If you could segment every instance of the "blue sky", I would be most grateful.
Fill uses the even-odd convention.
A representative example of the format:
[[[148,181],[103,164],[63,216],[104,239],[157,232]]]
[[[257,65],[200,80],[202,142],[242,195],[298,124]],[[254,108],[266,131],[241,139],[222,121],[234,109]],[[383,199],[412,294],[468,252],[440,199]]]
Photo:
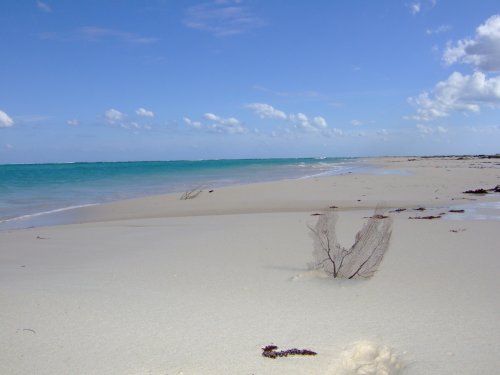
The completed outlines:
[[[3,0],[0,4],[0,163],[181,159],[454,154],[500,153],[500,5],[497,0],[332,1],[214,0],[210,1],[114,0],[57,1],[53,0]]]

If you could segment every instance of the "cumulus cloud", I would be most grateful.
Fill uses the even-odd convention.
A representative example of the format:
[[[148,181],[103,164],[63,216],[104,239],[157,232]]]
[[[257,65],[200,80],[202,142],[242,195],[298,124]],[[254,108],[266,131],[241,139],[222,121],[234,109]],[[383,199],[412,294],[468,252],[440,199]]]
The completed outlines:
[[[447,129],[441,126],[433,127],[422,124],[417,124],[416,126],[417,130],[421,135],[426,136],[424,135],[442,134],[447,133]]]
[[[66,121],[66,124],[72,126],[78,126],[80,124],[79,120],[75,119],[70,119]]]
[[[308,132],[317,132],[318,130],[316,127],[311,124],[307,116],[303,113],[298,112],[300,113],[294,114],[290,114],[289,117],[290,121],[295,124],[298,129]]]
[[[134,131],[135,134],[139,133],[138,130],[152,130],[151,126],[147,125],[143,126],[136,122],[132,121],[128,119],[126,114],[121,112],[118,110],[112,108],[105,111],[104,116],[106,122],[112,125],[125,129]]]
[[[141,107],[134,112],[139,116],[144,117],[154,117],[154,113],[151,111],[145,109]]]
[[[324,132],[328,127],[327,121],[324,117],[320,116],[314,117],[311,121],[304,113],[298,112],[300,113],[288,115],[289,120],[295,125],[296,129],[307,132],[314,133]],[[328,135],[328,131],[323,134]]]
[[[324,131],[328,129],[328,124],[325,118],[321,116],[316,116],[311,119],[305,114],[301,112],[288,114],[268,104],[262,103],[251,103],[244,106],[254,111],[260,118],[267,119],[273,119],[286,120],[290,123],[292,123],[296,130],[314,133],[322,132],[326,135],[329,135]],[[212,114],[205,114],[205,117]]]
[[[233,117],[225,118],[216,115],[212,113],[205,113],[203,116],[205,119],[211,122],[211,124],[207,125],[207,129],[213,132],[231,134],[241,134],[249,131],[243,126],[239,120]]]
[[[430,135],[434,134],[434,130],[432,127],[421,124],[417,124],[416,127],[419,133],[423,135]]]
[[[38,8],[44,12],[49,13],[53,12],[52,11],[51,7],[47,4],[41,1],[37,1],[36,4]]]
[[[351,120],[351,122],[350,122],[352,126],[358,126],[362,125],[362,122],[358,120],[354,119],[356,120]]]
[[[252,103],[246,105],[246,108],[252,109],[258,116],[262,118],[277,119],[283,119],[283,120],[287,119],[287,116],[283,111],[279,110],[268,104],[262,103]]]
[[[246,127],[244,127],[240,120],[233,117],[225,118],[217,115],[213,113],[205,113],[202,117],[206,120],[205,123],[199,121],[195,121],[188,117],[183,117],[183,122],[189,127],[193,129],[199,130],[203,130],[208,132],[226,134],[242,134],[250,132]]]
[[[313,122],[316,126],[318,128],[324,129],[328,127],[328,125],[326,121],[323,117],[319,116],[315,117],[314,116]]]
[[[471,112],[480,112],[481,106],[500,107],[500,76],[491,78],[487,78],[484,73],[476,72],[471,75],[463,75],[458,72],[453,72],[446,81],[442,81],[437,84],[431,93],[424,92],[417,96],[408,99],[409,103],[416,107],[418,113],[411,118],[421,121],[428,121],[438,117],[443,117],[448,116],[450,112],[454,111]]]
[[[183,21],[185,25],[190,28],[206,31],[220,37],[235,35],[244,33],[256,28],[261,27],[266,23],[260,17],[256,16],[250,8],[244,5],[242,1],[234,1],[228,0],[220,1],[208,2],[192,6],[186,9],[185,16]]]
[[[220,118],[214,114],[212,113],[206,113],[202,116],[206,119],[212,121],[218,121]]]
[[[108,123],[112,124],[120,122],[124,120],[126,116],[121,112],[115,109],[108,109],[104,114],[104,116]]]
[[[203,127],[202,123],[198,121],[194,121],[188,117],[184,117],[183,119],[184,123],[190,127],[194,128],[195,129],[200,129]]]
[[[491,72],[495,72],[500,71],[500,15],[494,15],[476,29],[476,35],[473,39],[468,38],[457,41],[455,44],[449,44],[444,52],[442,59],[447,66],[455,63],[462,63],[469,64],[482,71]]]
[[[341,129],[335,128],[332,129],[333,134],[339,136],[343,136],[344,134],[344,133]]]
[[[0,111],[0,128],[4,128],[13,126],[14,125],[14,121],[12,119],[8,114],[1,110]]]

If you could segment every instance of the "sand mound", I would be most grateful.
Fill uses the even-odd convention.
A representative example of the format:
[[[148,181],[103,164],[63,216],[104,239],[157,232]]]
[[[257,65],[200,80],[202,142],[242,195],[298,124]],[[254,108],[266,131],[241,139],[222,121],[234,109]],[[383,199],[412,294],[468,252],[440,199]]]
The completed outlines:
[[[367,341],[362,341],[354,344],[341,352],[340,358],[331,375],[395,375],[400,374],[403,366],[401,362],[393,350],[386,346]]]

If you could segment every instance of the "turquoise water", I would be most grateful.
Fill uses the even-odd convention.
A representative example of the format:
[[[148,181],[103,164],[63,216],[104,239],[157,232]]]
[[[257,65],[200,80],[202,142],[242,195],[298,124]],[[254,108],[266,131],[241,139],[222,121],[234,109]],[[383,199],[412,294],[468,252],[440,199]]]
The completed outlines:
[[[196,161],[117,162],[54,164],[0,165],[0,229],[11,228],[13,221],[17,223],[14,227],[27,227],[33,217],[48,216],[53,213],[87,205],[97,204],[131,198],[156,194],[180,192],[199,186],[211,188],[249,183],[346,173],[360,166],[356,159],[346,158],[326,158],[322,159],[304,158],[295,159],[216,160]]]

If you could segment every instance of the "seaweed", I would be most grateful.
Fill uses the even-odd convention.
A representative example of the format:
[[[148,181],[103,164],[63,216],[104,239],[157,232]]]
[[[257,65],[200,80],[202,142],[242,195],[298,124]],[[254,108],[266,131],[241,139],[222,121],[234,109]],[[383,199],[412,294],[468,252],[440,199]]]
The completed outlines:
[[[279,357],[286,357],[290,355],[294,355],[313,356],[318,354],[313,351],[306,349],[300,349],[294,348],[286,350],[277,351],[278,347],[275,345],[266,345],[262,350],[262,356],[268,358],[275,359]]]
[[[429,215],[431,216],[421,216],[409,217],[409,219],[427,219],[429,220],[434,219],[438,219],[442,217],[440,215],[436,216]]]
[[[468,190],[463,192],[463,193],[470,194],[487,194],[488,192],[488,191],[482,188],[478,188],[480,189]]]

